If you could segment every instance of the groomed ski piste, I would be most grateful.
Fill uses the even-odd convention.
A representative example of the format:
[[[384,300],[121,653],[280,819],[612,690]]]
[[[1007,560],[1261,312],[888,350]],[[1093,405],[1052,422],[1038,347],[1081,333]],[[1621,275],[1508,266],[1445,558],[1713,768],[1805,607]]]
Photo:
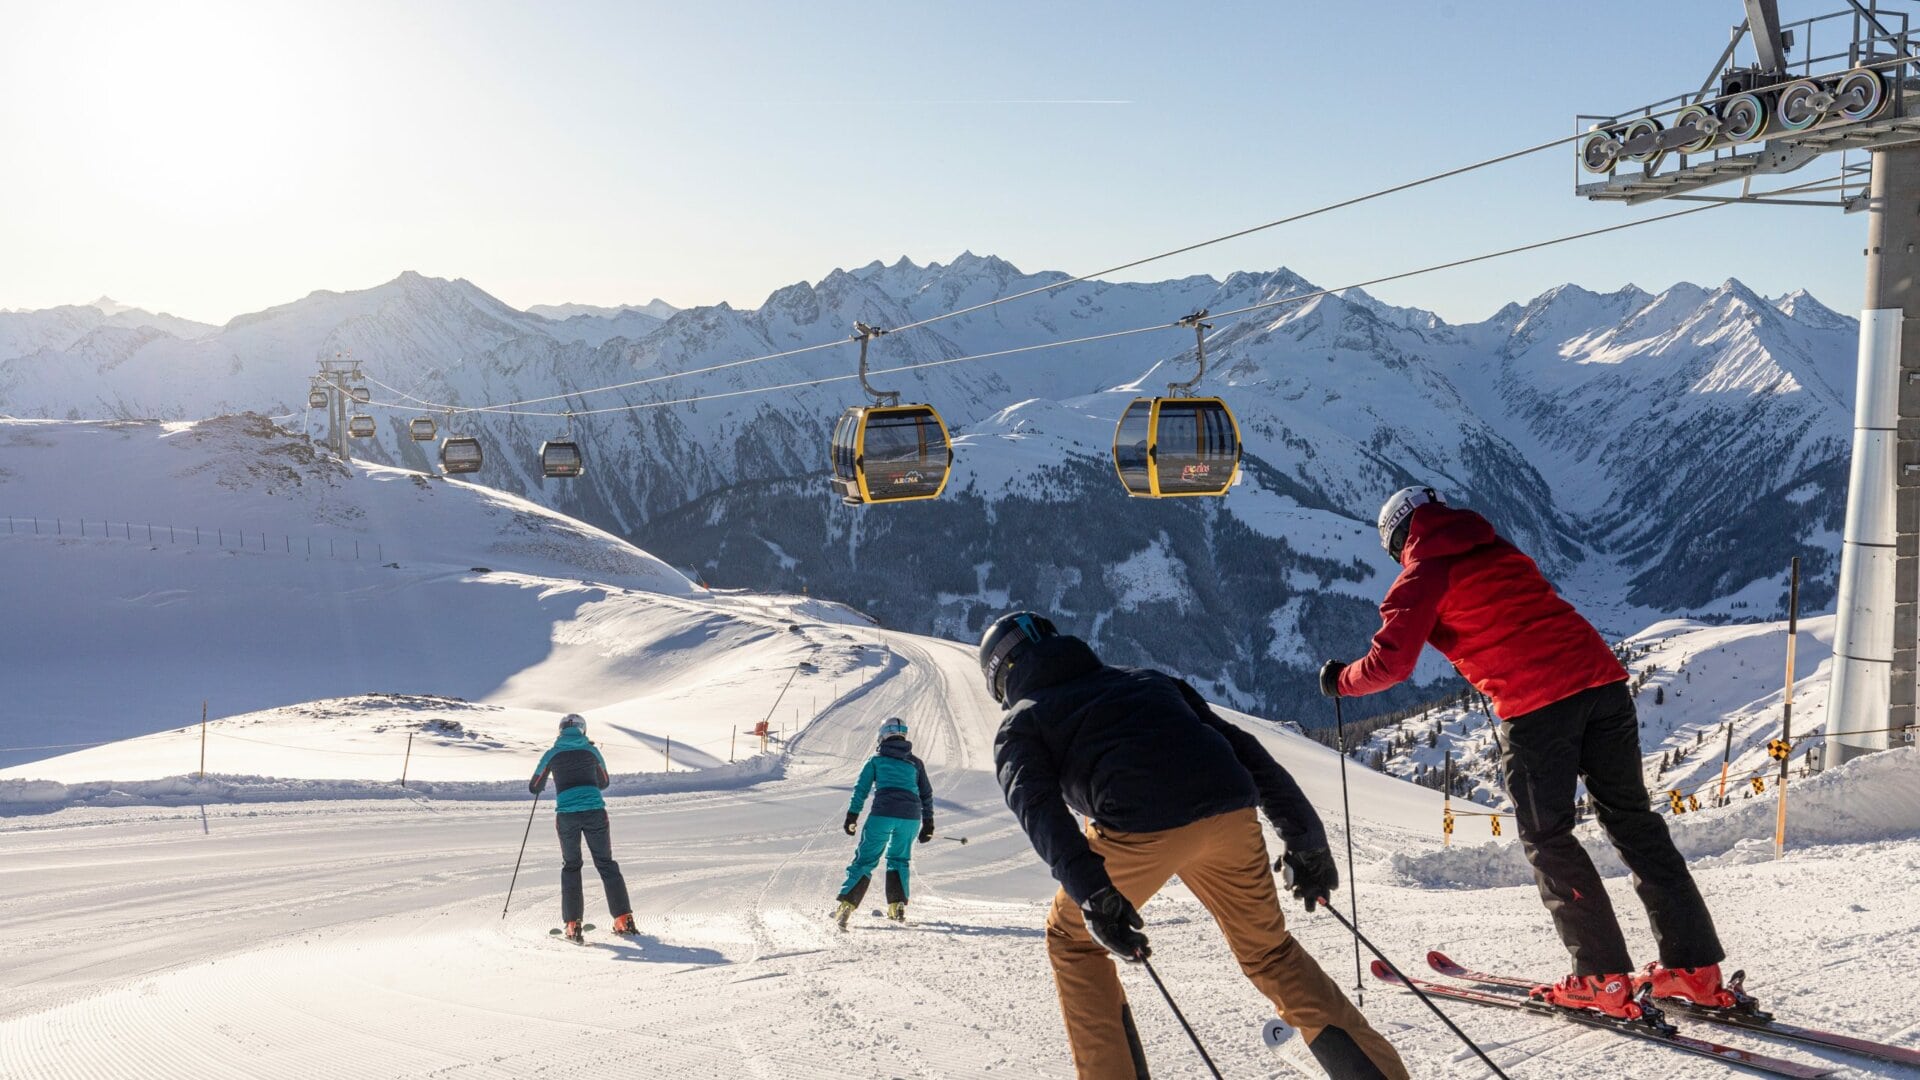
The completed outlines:
[[[485,488],[328,459],[248,418],[186,424],[0,423],[0,503],[64,522],[58,534],[0,531],[7,683],[0,691],[0,748],[0,777],[0,1077],[955,1077],[1072,1075],[1040,929],[1053,884],[1002,804],[990,757],[997,720],[968,645],[889,632],[847,609],[803,598],[714,593],[617,538]],[[1920,1048],[1911,981],[1920,956],[1920,760],[1901,748],[1794,782],[1789,852],[1771,857],[1772,797],[1683,816],[1672,823],[1749,988],[1784,1020]],[[1443,850],[1440,794],[1358,766],[1348,769],[1361,929],[1412,976],[1432,948],[1482,970],[1561,975],[1566,961],[1514,845],[1467,824]],[[615,775],[609,816],[642,934],[616,939],[589,871],[586,947],[560,942],[551,795],[540,800],[511,908],[501,910],[530,807],[525,781],[562,710],[585,713]],[[827,919],[852,843],[838,828],[852,781],[887,716],[904,717],[933,778],[942,837],[916,850],[908,924],[861,911],[843,935]],[[1245,982],[1206,912],[1176,882],[1143,909],[1159,972],[1227,1077],[1321,1076],[1297,1040],[1271,1051],[1259,1039],[1270,1008]],[[1454,1003],[1448,1011],[1515,1078],[1738,1076],[1732,1068],[1553,1019]],[[1362,1006],[1420,1077],[1484,1077],[1488,1071],[1414,999],[1367,977]],[[1344,850],[1338,757],[1275,721],[1234,715],[1296,775]],[[1122,971],[1156,1076],[1204,1076],[1199,1060],[1141,970]],[[1682,1022],[1682,1031],[1859,1076],[1913,1076],[1913,1070]],[[1355,982],[1353,941],[1329,915],[1293,910],[1294,933],[1345,986]],[[1647,925],[1617,864],[1601,862],[1638,959],[1650,959]],[[242,533],[239,543],[183,542],[194,525]],[[1815,649],[1800,692],[1817,701],[1827,667]],[[1685,723],[1720,723],[1701,695],[1687,694]],[[1711,643],[1688,651],[1696,685],[1717,661]],[[1738,754],[1752,755],[1766,725],[1740,723]],[[334,540],[334,556],[305,555],[305,537]],[[1667,643],[1725,630],[1667,626]],[[146,524],[174,525],[173,542],[147,539]],[[200,778],[201,700],[211,702]],[[378,559],[339,556],[356,539]],[[748,737],[766,719],[777,738]]]

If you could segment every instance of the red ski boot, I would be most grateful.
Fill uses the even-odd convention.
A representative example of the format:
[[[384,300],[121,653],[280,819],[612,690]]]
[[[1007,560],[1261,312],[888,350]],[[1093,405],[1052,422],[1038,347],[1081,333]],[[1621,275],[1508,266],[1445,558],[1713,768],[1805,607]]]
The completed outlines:
[[[1638,1021],[1644,1016],[1643,1008],[1634,1000],[1633,976],[1626,974],[1591,976],[1571,975],[1552,985],[1535,987],[1530,992],[1530,997],[1561,1008],[1592,1010],[1619,1020]]]
[[[639,932],[636,927],[631,912],[616,917],[612,927],[612,932],[617,935],[624,936],[637,936]]]
[[[584,938],[580,920],[573,920],[565,923],[563,934],[565,940],[577,944],[584,944]]]
[[[1715,964],[1694,968],[1669,968],[1652,961],[1634,978],[1635,988],[1650,987],[1653,999],[1666,999],[1689,1003],[1706,1009],[1752,1011],[1754,1000],[1742,991],[1743,973],[1737,973],[1731,982],[1723,983],[1719,965]]]

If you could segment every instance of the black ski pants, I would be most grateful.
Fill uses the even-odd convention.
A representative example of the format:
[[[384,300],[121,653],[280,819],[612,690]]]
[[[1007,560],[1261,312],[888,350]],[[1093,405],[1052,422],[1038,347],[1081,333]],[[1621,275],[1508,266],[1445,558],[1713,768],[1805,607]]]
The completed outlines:
[[[1638,719],[1632,698],[1622,681],[1590,689],[1506,722],[1501,728],[1505,782],[1515,810],[1518,833],[1541,895],[1579,975],[1620,974],[1634,970],[1618,921],[1596,868],[1574,834],[1576,781],[1584,780],[1600,826],[1632,874],[1633,888],[1647,912],[1662,965],[1693,968],[1718,963],[1725,956],[1707,908],[1660,815],[1651,809],[1643,778]]]
[[[616,917],[632,912],[622,872],[612,855],[608,815],[604,809],[556,813],[556,825],[563,857],[561,876],[563,922],[579,921],[583,918],[582,865],[581,842],[584,838],[603,886],[610,914]]]

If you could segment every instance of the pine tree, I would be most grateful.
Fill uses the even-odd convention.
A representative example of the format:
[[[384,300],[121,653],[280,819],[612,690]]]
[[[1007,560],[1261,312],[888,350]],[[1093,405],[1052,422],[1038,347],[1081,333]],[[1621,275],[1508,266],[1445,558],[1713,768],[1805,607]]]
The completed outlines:
[[[1656,687],[1656,691],[1654,701],[1656,705],[1664,704],[1664,687]]]

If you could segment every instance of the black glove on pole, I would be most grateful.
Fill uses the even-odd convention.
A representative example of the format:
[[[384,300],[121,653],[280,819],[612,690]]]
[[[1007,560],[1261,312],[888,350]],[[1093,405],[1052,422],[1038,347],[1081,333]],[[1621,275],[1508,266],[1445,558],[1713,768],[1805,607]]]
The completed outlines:
[[[1319,683],[1320,689],[1324,696],[1331,698],[1339,698],[1338,679],[1346,664],[1336,660],[1328,660],[1323,664],[1319,674]]]
[[[858,819],[858,813],[850,810],[845,816],[843,828],[847,836],[855,836]]]
[[[502,919],[505,919],[511,901],[511,897],[517,882],[517,875],[524,857],[524,851],[530,836],[531,825],[538,805],[541,791],[544,785],[534,788],[534,796],[525,832],[523,834],[523,840],[510,883],[510,887],[502,911]]]
[[[1293,896],[1303,901],[1305,910],[1310,913],[1317,902],[1325,905],[1329,900],[1331,891],[1338,887],[1339,877],[1335,861],[1329,849],[1290,850],[1273,865],[1276,871],[1284,871],[1283,881]]]
[[[1131,903],[1111,885],[1094,893],[1082,907],[1083,918],[1093,939],[1120,959],[1130,962],[1142,962],[1151,955],[1147,937],[1138,931],[1143,927],[1143,920]]]

